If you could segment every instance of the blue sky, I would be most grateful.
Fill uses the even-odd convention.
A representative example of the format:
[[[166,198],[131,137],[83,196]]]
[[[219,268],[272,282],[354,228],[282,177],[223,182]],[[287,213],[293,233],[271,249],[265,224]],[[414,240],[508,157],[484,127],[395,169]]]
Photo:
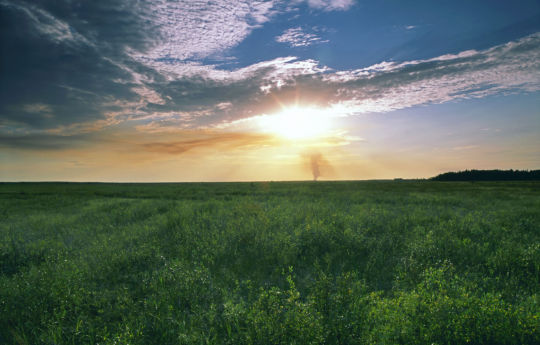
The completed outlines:
[[[292,55],[307,59],[312,58],[327,66],[338,69],[352,69],[365,67],[384,61],[403,61],[429,58],[471,49],[484,49],[516,39],[537,32],[540,28],[540,4],[536,1],[521,1],[517,4],[513,2],[503,1],[404,1],[369,1],[355,2],[346,10],[323,11],[312,8],[305,3],[299,6],[297,10],[278,16],[271,24],[255,30],[240,44],[232,49],[229,54],[238,58],[229,66],[245,66],[263,60]],[[297,27],[314,34],[329,42],[294,48],[287,44],[276,42],[274,38],[288,29]]]
[[[103,1],[29,1],[0,0],[1,69],[0,122],[0,180],[193,181],[310,179],[312,174],[305,167],[309,157],[321,157],[321,179],[348,179],[407,177],[428,177],[443,171],[473,168],[534,169],[540,167],[540,3],[536,1],[439,1],[283,0],[145,1],[125,0]]]
[[[501,1],[366,1],[354,3],[348,10],[336,11],[319,11],[304,4],[298,10],[279,17],[268,27],[257,29],[244,41],[232,50],[230,54],[239,58],[235,62],[242,66],[266,59],[293,54],[302,58],[313,58],[330,67],[340,69],[351,69],[365,67],[384,61],[402,61],[428,58],[451,53],[457,53],[470,49],[484,49],[522,37],[538,31],[540,27],[540,13],[538,1],[521,1],[518,6],[515,2]],[[329,42],[294,49],[287,45],[276,42],[272,39],[291,27],[300,27],[313,33],[313,26],[325,31],[314,32]]]

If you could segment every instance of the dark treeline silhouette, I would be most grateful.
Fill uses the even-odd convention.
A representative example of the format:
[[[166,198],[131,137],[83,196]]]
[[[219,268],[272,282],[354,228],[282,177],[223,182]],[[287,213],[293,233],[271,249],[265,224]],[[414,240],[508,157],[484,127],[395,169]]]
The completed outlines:
[[[540,170],[467,170],[463,171],[442,173],[430,179],[436,181],[512,181],[535,180],[540,180]]]

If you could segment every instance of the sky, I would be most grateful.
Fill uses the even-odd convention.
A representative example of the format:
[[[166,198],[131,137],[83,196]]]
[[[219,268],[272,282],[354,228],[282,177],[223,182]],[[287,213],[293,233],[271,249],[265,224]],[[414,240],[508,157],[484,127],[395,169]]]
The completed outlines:
[[[110,181],[114,182],[334,180],[424,178],[448,171],[471,169],[540,169],[540,1],[512,1],[295,0],[188,0],[178,1],[109,0],[87,1],[65,0],[0,0],[0,181]]]

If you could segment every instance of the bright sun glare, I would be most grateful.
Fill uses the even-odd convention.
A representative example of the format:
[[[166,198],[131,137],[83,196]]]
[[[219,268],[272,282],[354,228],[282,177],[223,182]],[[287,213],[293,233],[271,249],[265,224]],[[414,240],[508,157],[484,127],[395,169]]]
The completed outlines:
[[[313,108],[306,108],[294,107],[285,109],[280,113],[273,115],[264,115],[259,118],[259,124],[264,131],[269,132],[290,140],[299,140],[312,139],[326,135],[331,129],[331,124],[330,117],[326,113],[319,109]]]

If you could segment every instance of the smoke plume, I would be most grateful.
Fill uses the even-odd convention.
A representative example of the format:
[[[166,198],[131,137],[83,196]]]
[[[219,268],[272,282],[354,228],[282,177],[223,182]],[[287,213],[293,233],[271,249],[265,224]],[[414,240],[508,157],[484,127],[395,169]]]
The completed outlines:
[[[327,176],[332,175],[333,170],[331,166],[328,161],[322,153],[318,152],[308,152],[303,154],[306,164],[306,168],[310,170],[312,174],[313,180],[316,181],[322,176]]]
[[[323,158],[321,153],[316,153],[311,155],[310,159],[312,175],[313,175],[313,180],[316,181],[321,174],[320,171],[320,167],[321,161]]]

